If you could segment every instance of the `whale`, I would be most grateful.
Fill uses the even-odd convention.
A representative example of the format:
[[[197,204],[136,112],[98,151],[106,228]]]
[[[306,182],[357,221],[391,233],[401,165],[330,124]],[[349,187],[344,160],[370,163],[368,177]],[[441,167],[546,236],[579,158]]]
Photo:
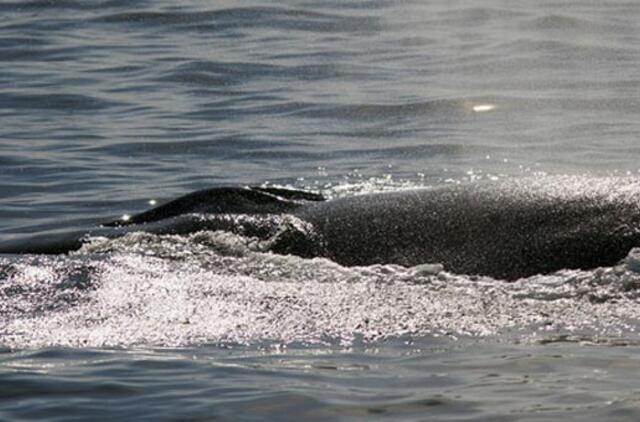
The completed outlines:
[[[61,254],[77,250],[92,237],[116,238],[132,232],[181,235],[204,231],[228,231],[260,240],[268,252],[295,255],[305,258],[323,257],[345,266],[363,266],[377,264],[395,264],[407,267],[438,262],[449,272],[510,280],[567,269],[590,269],[618,264],[634,246],[640,246],[640,180],[632,177],[547,176],[514,178],[460,183],[447,183],[434,186],[330,198],[313,191],[260,186],[216,187],[195,191],[140,213],[105,222],[96,226],[10,239],[0,243],[0,254]]]

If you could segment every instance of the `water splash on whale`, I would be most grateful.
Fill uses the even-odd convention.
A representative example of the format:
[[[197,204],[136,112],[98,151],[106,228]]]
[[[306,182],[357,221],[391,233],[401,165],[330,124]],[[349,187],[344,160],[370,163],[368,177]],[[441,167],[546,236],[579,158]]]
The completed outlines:
[[[439,265],[423,265],[409,268],[393,265],[344,267],[323,258],[306,259],[252,250],[247,238],[222,232],[179,236],[134,233],[118,239],[98,239],[73,256],[0,257],[0,270],[4,280],[0,288],[0,342],[5,346],[18,348],[51,346],[96,347],[121,347],[142,346],[171,347],[204,344],[302,343],[313,344],[367,342],[405,336],[436,336],[488,338],[522,342],[575,341],[612,344],[638,341],[640,275],[637,271],[640,251],[634,250],[622,265],[588,271],[568,270],[509,283],[485,277],[467,277],[444,272]]]

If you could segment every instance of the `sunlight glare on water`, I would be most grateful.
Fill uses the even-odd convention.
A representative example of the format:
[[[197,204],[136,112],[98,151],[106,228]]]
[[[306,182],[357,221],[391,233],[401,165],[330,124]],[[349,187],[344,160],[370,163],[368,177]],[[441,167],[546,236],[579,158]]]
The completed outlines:
[[[357,338],[370,341],[407,335],[421,336],[434,335],[485,337],[507,335],[522,342],[550,341],[557,337],[573,337],[592,343],[615,341],[622,337],[634,342],[639,314],[636,304],[640,276],[634,271],[637,251],[630,253],[627,265],[590,271],[562,271],[554,275],[536,276],[511,283],[484,278],[457,276],[442,272],[442,265],[425,265],[409,268],[392,265],[346,268],[325,259],[308,259],[242,250],[243,239],[219,232],[186,237],[133,234],[117,240],[99,240],[76,256],[71,270],[58,259],[16,266],[4,290],[4,343],[22,348],[60,345],[93,347],[149,345],[171,347],[212,343],[257,344],[267,340],[285,344],[337,342],[348,346]],[[37,290],[37,296],[14,295],[16,290],[28,285]],[[111,258],[88,255],[92,250],[115,253]],[[217,243],[217,251],[232,251],[232,255],[221,255],[210,248]],[[33,309],[54,310],[31,315]],[[85,274],[78,280],[78,267]],[[60,302],[61,296],[70,300]]]

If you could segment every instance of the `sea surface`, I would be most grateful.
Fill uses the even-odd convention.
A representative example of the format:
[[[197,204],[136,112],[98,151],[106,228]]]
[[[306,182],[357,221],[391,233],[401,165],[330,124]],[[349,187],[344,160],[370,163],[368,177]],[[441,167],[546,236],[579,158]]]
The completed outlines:
[[[640,3],[629,1],[472,1],[367,0],[255,1],[24,0],[0,2],[0,240],[72,227],[91,226],[203,187],[269,185],[309,189],[334,197],[379,191],[515,178],[580,177],[637,177],[640,169]],[[247,248],[246,239],[218,232],[186,237],[137,234],[114,240],[94,239],[81,252],[67,256],[0,256],[0,420],[131,420],[312,421],[316,420],[463,421],[637,421],[640,417],[640,276],[637,256],[616,266],[585,271],[566,270],[512,282],[397,266],[343,267],[330,261],[262,253]]]

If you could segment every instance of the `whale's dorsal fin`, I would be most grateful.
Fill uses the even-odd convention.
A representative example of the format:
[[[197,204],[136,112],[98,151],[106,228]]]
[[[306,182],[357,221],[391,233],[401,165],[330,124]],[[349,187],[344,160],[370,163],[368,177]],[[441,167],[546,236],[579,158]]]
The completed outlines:
[[[276,214],[289,212],[299,207],[306,201],[324,201],[325,199],[322,195],[308,191],[267,187],[219,187],[197,191],[183,196],[147,211],[129,217],[125,217],[102,224],[108,227],[116,227],[134,224],[142,224],[186,214],[200,213],[213,214]]]

